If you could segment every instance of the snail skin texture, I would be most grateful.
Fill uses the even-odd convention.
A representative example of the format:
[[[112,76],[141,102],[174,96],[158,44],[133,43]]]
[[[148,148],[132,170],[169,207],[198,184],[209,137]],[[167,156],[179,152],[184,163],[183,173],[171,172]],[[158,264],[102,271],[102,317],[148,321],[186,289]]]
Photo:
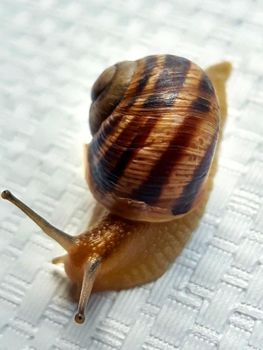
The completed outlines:
[[[63,263],[66,272],[76,288],[79,299],[75,321],[82,324],[85,319],[84,313],[91,291],[116,290],[134,287],[154,280],[161,276],[179,254],[201,218],[210,192],[217,165],[218,147],[222,137],[222,132],[226,117],[226,106],[225,83],[231,71],[231,63],[225,62],[213,66],[204,71],[191,61],[181,57],[170,55],[156,55],[133,61],[120,62],[105,70],[96,81],[92,89],[92,103],[90,109],[90,127],[93,138],[90,144],[84,148],[86,177],[90,189],[97,202],[91,221],[91,228],[77,236],[72,236],[55,228],[6,190],[2,192],[2,198],[7,199],[18,207],[42,228],[45,233],[54,239],[67,251],[66,255],[53,259],[53,263]]]

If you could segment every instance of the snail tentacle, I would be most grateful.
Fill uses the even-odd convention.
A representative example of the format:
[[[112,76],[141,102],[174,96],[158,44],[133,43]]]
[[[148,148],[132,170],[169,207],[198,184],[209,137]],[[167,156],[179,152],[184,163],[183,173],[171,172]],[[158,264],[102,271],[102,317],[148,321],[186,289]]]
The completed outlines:
[[[85,311],[90,295],[97,272],[101,262],[101,260],[99,257],[95,257],[88,260],[84,267],[84,270],[82,283],[80,296],[78,304],[78,308],[74,318],[76,322],[77,323],[82,324],[85,320]]]
[[[58,242],[65,250],[69,251],[72,247],[74,243],[74,241],[73,237],[66,233],[58,229],[52,225],[43,218],[24,203],[13,195],[10,191],[6,190],[1,193],[1,197],[6,200],[7,200],[13,204],[26,214],[32,220],[49,236]]]

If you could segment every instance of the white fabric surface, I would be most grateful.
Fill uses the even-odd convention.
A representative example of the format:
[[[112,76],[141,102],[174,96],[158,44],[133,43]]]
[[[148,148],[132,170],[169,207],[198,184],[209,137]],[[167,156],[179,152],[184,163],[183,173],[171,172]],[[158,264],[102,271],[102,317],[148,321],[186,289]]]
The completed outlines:
[[[215,186],[204,217],[189,243],[168,272],[156,282],[142,287],[122,292],[107,292],[92,296],[88,308],[87,323],[83,326],[74,325],[72,318],[76,305],[69,300],[67,280],[58,267],[51,265],[50,259],[63,251],[16,209],[6,202],[0,201],[0,350],[72,350],[94,349],[193,350],[236,349],[263,350],[263,84],[263,2],[259,0],[220,0],[116,1],[2,0],[0,14],[1,31],[0,78],[0,156],[1,162],[0,189],[9,188],[57,226],[73,233],[79,232],[86,226],[92,201],[82,174],[82,144],[86,139],[90,88],[97,75],[108,65],[124,59],[133,59],[156,53],[169,53],[188,57],[204,67],[224,59],[232,60],[234,71],[228,85],[229,117],[226,127]]]

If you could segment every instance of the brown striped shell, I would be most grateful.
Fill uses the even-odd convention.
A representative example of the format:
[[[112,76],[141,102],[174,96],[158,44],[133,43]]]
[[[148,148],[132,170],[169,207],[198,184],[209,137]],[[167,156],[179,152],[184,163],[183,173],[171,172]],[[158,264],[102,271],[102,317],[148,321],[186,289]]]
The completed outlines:
[[[129,61],[119,63],[107,69],[99,76],[92,89],[92,104],[90,110],[90,125],[93,136],[88,153],[88,183],[95,198],[110,211],[128,219],[153,222],[171,220],[188,212],[196,206],[202,194],[202,189],[208,174],[217,141],[219,128],[219,107],[213,86],[205,72],[195,64],[184,58],[171,55],[154,55],[133,62]]]

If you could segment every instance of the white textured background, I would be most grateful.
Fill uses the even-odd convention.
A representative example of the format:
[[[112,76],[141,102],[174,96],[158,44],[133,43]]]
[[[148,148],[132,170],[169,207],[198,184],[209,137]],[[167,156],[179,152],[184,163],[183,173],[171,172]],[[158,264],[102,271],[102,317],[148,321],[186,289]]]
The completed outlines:
[[[167,274],[155,283],[120,293],[110,292],[92,296],[86,325],[80,328],[71,321],[76,306],[68,298],[68,284],[58,268],[50,265],[50,258],[62,252],[60,248],[41,233],[39,229],[6,202],[0,201],[0,350],[83,350],[141,349],[146,350],[180,349],[185,350],[258,350],[263,349],[263,79],[263,0],[245,0],[119,1],[1,0],[0,19],[0,188],[9,188],[58,226],[70,232],[79,232],[86,226],[90,200],[82,174],[81,161],[81,146],[86,132],[90,87],[101,70],[118,60],[138,58],[153,53],[168,53],[185,56],[204,66],[226,59],[233,61],[234,71],[228,85],[229,113],[215,186],[206,213],[192,239]]]

